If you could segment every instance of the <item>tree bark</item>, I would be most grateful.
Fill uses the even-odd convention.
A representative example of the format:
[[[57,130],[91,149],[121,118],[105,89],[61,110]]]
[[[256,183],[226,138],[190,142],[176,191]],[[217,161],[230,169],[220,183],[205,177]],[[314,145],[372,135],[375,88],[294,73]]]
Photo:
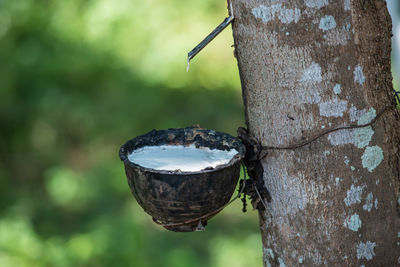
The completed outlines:
[[[385,1],[379,0],[297,0],[289,1],[267,0],[232,0],[234,16],[233,33],[242,87],[247,129],[264,146],[286,146],[304,141],[329,128],[355,123],[362,124],[369,122],[388,104],[393,101],[390,61],[391,43],[391,22]],[[324,136],[304,147],[290,150],[269,150],[267,156],[260,160],[264,171],[255,179],[262,179],[271,196],[271,201],[267,203],[267,210],[259,212],[265,266],[396,266],[400,264],[400,212],[399,208],[400,172],[400,112],[393,108],[383,114],[372,127],[337,131]]]

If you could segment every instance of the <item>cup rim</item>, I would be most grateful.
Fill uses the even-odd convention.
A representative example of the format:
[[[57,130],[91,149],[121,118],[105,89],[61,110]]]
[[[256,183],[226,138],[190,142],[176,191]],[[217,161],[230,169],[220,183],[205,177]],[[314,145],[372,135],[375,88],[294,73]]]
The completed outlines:
[[[215,172],[232,166],[242,161],[245,154],[245,147],[239,139],[226,133],[197,127],[187,127],[185,128],[171,128],[167,130],[153,130],[145,134],[132,138],[120,147],[119,154],[120,159],[127,165],[133,168],[138,169],[142,172],[146,172],[171,175],[195,175],[205,173]],[[218,135],[223,140],[232,143],[229,147],[238,151],[238,153],[232,157],[228,163],[218,165],[215,167],[209,167],[198,171],[162,170],[145,167],[133,162],[128,159],[128,154],[135,150],[145,146],[153,146],[168,145],[164,139],[160,139],[160,143],[156,142],[152,144],[140,143],[153,136],[162,135],[167,135],[171,133],[198,133],[207,136],[214,136]],[[226,147],[226,144],[219,144],[222,146]],[[198,146],[201,147],[209,147],[207,146]],[[227,149],[219,149],[223,151]],[[178,144],[170,144],[173,145],[180,145]],[[193,144],[193,142],[188,144]]]

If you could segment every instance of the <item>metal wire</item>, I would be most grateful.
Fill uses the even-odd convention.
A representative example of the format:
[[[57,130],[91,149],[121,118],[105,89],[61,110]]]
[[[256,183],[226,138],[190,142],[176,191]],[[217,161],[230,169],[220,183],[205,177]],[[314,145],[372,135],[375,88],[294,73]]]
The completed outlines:
[[[300,148],[305,146],[320,138],[325,135],[339,130],[348,129],[361,128],[371,126],[376,123],[379,118],[387,111],[393,108],[397,108],[396,107],[395,103],[391,103],[386,106],[377,114],[375,118],[368,123],[359,125],[352,124],[345,126],[341,126],[329,129],[305,141],[300,143],[287,146],[278,147],[276,146],[262,146],[262,150],[287,150]],[[267,211],[267,206],[264,201],[253,180],[250,179],[257,194],[263,206]],[[396,104],[400,104],[400,92],[394,90],[394,96],[398,103]],[[264,153],[265,156],[268,153]]]
[[[376,123],[377,120],[388,110],[396,107],[397,106],[392,103],[390,104],[389,104],[378,113],[374,119],[373,119],[368,123],[359,125],[355,124],[351,124],[346,126],[341,126],[329,129],[303,142],[287,146],[262,146],[263,151],[264,150],[288,150],[295,149],[303,147],[324,136],[327,134],[340,130],[347,129],[363,128],[366,127],[371,126]]]

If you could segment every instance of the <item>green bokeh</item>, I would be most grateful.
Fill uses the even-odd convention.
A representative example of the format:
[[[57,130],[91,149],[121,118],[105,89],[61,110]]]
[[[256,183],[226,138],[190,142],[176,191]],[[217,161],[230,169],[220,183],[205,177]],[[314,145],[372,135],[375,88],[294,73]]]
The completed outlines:
[[[118,154],[119,147],[127,140],[155,128],[161,129],[199,124],[204,127],[235,134],[236,129],[244,123],[239,77],[233,53],[231,30],[226,30],[219,36],[193,60],[189,73],[186,72],[186,54],[227,15],[224,1],[200,0],[185,2],[174,0],[157,1],[121,0],[78,0],[62,1],[32,0],[0,0],[0,266],[151,266],[181,267],[192,266],[262,266],[262,250],[256,213],[251,211],[242,215],[240,201],[235,202],[210,221],[205,232],[187,233],[173,233],[153,224],[151,219],[137,204],[130,192]]]

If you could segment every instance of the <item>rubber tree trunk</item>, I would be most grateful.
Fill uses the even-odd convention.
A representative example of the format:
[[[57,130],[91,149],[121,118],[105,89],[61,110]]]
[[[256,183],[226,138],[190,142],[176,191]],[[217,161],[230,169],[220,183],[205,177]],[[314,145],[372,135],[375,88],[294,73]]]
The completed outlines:
[[[295,0],[291,1],[265,0],[232,0],[234,13],[233,34],[243,92],[247,127],[250,133],[265,146],[283,146],[302,142],[329,128],[354,123],[362,124],[370,121],[389,103],[393,100],[390,62],[391,42],[391,21],[385,1],[375,0]],[[272,198],[265,212],[260,212],[260,222],[265,266],[397,266],[400,262],[400,227],[399,194],[400,166],[399,143],[400,135],[399,112],[394,108],[384,114],[373,127],[338,131],[324,136],[304,147],[291,150],[271,150],[261,161],[263,171],[257,179],[262,179]]]

